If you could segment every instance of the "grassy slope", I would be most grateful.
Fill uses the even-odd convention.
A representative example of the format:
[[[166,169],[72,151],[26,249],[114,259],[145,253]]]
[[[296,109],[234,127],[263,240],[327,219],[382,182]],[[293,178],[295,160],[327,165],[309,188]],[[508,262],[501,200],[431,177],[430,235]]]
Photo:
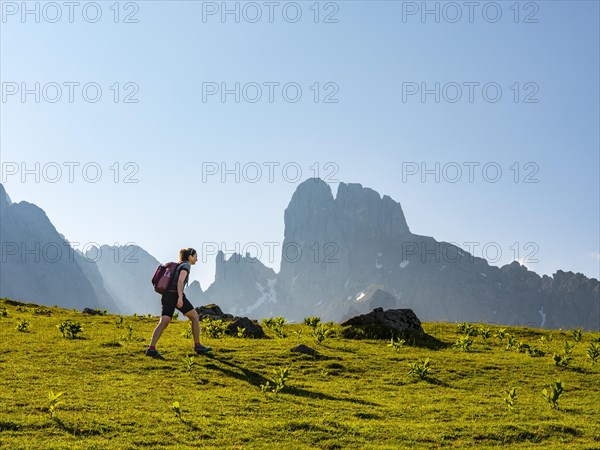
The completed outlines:
[[[212,355],[195,357],[197,364],[189,375],[181,359],[191,354],[191,340],[180,335],[189,325],[185,322],[172,323],[158,345],[166,360],[154,360],[142,354],[157,319],[126,317],[124,322],[134,327],[132,339],[125,339],[126,329],[115,327],[116,316],[85,317],[78,312],[52,308],[49,316],[35,314],[35,308],[1,303],[9,315],[0,319],[0,448],[291,448],[472,448],[600,448],[600,362],[593,367],[585,355],[591,339],[599,335],[585,332],[582,341],[574,346],[574,361],[568,369],[554,366],[551,352],[559,352],[565,339],[573,342],[572,333],[554,331],[551,343],[541,343],[538,339],[551,333],[537,329],[508,328],[516,337],[551,353],[535,358],[506,348],[494,337],[485,344],[477,337],[472,352],[463,352],[451,347],[440,349],[406,346],[396,353],[384,341],[329,338],[319,348],[319,359],[289,352],[299,342],[316,348],[310,326],[286,325],[287,338],[275,338],[260,340],[227,338],[202,340],[215,349]],[[285,390],[276,395],[261,392],[260,385],[271,377],[273,368],[290,365],[290,376]],[[455,324],[425,323],[425,332],[450,345],[459,337]],[[407,375],[409,362],[430,357],[433,371],[428,381],[416,381]],[[566,386],[557,411],[551,409],[541,396],[541,390],[558,379]],[[76,320],[84,325],[83,339],[67,340],[60,335],[55,326],[63,319]],[[53,419],[48,412],[48,391],[65,393]],[[512,412],[504,405],[505,390],[517,386],[518,399]],[[28,333],[14,330],[19,318],[32,322]],[[184,423],[170,409],[174,401],[180,401]],[[105,345],[120,340],[120,346]]]

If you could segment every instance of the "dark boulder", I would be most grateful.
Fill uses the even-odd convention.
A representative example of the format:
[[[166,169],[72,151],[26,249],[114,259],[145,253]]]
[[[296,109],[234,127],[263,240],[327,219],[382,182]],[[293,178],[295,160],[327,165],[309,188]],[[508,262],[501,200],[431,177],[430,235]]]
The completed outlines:
[[[388,339],[393,336],[410,335],[421,337],[424,333],[420,321],[411,309],[395,309],[383,310],[383,308],[376,308],[371,312],[366,314],[353,317],[340,324],[346,328],[343,333],[344,337],[357,338],[361,338]]]
[[[237,318],[231,323],[227,327],[227,334],[236,337],[238,336],[238,329],[243,327],[244,331],[241,337],[248,338],[264,338],[265,334],[261,326],[258,324],[245,317],[241,318]]]
[[[210,305],[200,306],[195,308],[199,316],[200,320],[204,319],[204,318],[208,317],[212,319],[220,319],[224,321],[231,321],[236,319],[233,315],[224,313],[218,305],[214,304],[208,304]]]

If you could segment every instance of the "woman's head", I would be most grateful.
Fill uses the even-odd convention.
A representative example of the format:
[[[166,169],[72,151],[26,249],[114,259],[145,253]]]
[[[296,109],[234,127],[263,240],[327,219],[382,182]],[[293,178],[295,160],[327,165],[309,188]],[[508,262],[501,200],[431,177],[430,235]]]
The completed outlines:
[[[189,262],[189,263],[194,265],[197,260],[197,253],[195,249],[191,248],[184,248],[179,251],[179,262]]]

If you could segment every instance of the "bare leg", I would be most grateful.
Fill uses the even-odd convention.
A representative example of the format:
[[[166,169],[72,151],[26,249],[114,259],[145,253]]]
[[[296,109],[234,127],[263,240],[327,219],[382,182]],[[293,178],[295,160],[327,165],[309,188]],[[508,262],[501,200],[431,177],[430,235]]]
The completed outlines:
[[[158,324],[153,333],[151,341],[150,346],[156,346],[156,345],[164,330],[169,324],[172,320],[171,317],[167,316],[161,316],[160,320]]]
[[[194,308],[188,312],[184,315],[190,319],[192,328],[192,332],[195,345],[200,343],[199,333],[200,331],[199,322],[199,317],[197,312]]]

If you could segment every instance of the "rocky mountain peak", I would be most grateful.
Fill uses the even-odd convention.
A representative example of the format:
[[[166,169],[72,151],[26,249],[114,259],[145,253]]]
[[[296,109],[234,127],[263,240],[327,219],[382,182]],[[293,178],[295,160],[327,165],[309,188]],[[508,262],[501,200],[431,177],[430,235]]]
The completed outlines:
[[[0,209],[4,209],[4,208],[9,206],[13,203],[12,202],[5,189],[3,185],[3,184],[0,183]]]

